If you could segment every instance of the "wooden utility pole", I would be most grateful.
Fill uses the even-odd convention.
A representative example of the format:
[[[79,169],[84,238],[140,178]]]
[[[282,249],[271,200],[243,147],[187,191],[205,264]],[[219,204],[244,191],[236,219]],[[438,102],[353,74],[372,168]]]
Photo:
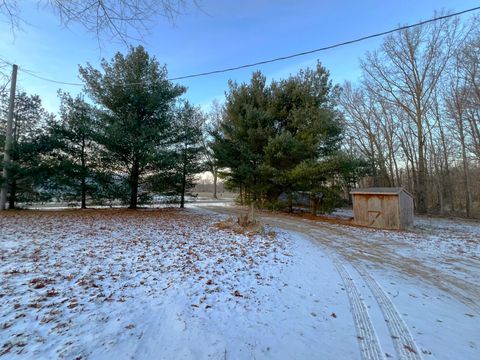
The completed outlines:
[[[7,173],[10,161],[10,154],[12,147],[13,118],[14,116],[14,106],[16,87],[17,74],[18,66],[13,63],[12,70],[12,74],[10,91],[9,108],[7,121],[6,136],[5,144],[4,161],[2,177],[2,186],[0,196],[0,211],[5,210],[6,206],[6,202],[8,190],[8,177]]]

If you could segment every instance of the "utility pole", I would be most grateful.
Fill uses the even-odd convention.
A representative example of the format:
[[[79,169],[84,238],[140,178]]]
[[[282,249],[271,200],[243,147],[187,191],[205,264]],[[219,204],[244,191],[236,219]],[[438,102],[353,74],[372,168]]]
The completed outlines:
[[[8,177],[7,173],[10,162],[10,154],[12,147],[13,118],[14,116],[14,107],[16,87],[17,74],[18,66],[13,63],[12,70],[12,74],[10,91],[9,108],[7,121],[6,136],[5,144],[4,161],[3,171],[2,178],[2,186],[0,196],[0,211],[5,210],[6,206],[6,202],[8,190]]]

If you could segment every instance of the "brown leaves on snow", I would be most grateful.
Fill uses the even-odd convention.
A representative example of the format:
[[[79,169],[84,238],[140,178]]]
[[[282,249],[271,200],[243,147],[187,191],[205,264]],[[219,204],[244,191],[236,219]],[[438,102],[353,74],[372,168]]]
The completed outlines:
[[[39,289],[43,288],[52,282],[50,279],[44,278],[34,278],[28,283],[35,289]]]
[[[4,321],[6,336],[14,335],[16,326],[28,321],[38,322],[50,334],[59,334],[66,337],[78,324],[79,313],[96,318],[105,318],[97,313],[106,307],[139,299],[154,299],[177,287],[183,287],[191,299],[192,309],[217,309],[219,302],[232,300],[232,296],[242,303],[248,300],[254,284],[268,286],[272,280],[270,276],[263,276],[261,266],[269,264],[282,264],[290,261],[284,250],[285,245],[272,234],[259,232],[254,229],[234,230],[225,222],[223,227],[218,221],[219,217],[201,215],[169,209],[150,211],[102,210],[80,211],[47,211],[9,212],[0,218],[1,235],[11,234],[13,246],[1,248],[0,273],[4,274],[4,285],[0,299],[0,306],[11,311]],[[29,341],[34,342],[35,336],[32,329],[25,337],[27,352]],[[13,345],[7,343],[0,350],[0,354],[11,351]],[[125,328],[132,329],[136,326],[128,322]],[[75,338],[68,338],[71,343],[75,343]]]

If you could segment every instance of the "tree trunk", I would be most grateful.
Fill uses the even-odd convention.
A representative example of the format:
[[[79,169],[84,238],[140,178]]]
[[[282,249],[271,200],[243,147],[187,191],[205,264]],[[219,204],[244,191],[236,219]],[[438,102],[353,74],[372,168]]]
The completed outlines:
[[[453,212],[455,211],[454,194],[451,177],[449,165],[448,153],[447,150],[445,134],[441,123],[439,120],[439,127],[442,147],[443,157],[445,169],[445,173],[443,181],[443,187],[442,191],[445,193],[450,205],[450,211]]]
[[[250,205],[250,208],[249,219],[252,224],[256,224],[256,216],[255,212],[256,202],[257,201],[253,200]]]
[[[312,204],[311,209],[311,214],[315,216],[317,215],[319,202],[319,198],[316,196],[315,195],[312,199],[311,204]]]
[[[373,185],[374,187],[378,187],[379,186],[378,179],[377,168],[376,161],[376,157],[373,143],[370,141],[369,143],[370,147],[371,159],[370,157],[372,173],[373,181]]]
[[[85,176],[82,176],[81,183],[81,209],[86,209],[86,183]]]
[[[465,202],[466,216],[471,218],[471,204],[470,181],[468,165],[468,160],[466,152],[465,137],[464,133],[463,122],[461,118],[457,119],[458,124],[462,151],[462,158],[464,178]]]
[[[214,183],[213,184],[213,198],[216,199],[217,199],[217,184],[218,172],[216,168],[212,171]]]
[[[417,199],[417,212],[420,214],[425,214],[427,210],[426,191],[426,177],[425,158],[424,149],[423,132],[422,119],[420,113],[417,116],[417,132],[418,160],[417,171],[418,169],[417,178],[417,187],[416,191]]]
[[[139,173],[139,163],[137,159],[135,157],[133,164],[130,176],[130,192],[131,190],[130,197],[129,208],[132,209],[136,209],[137,207],[138,199],[138,195]]]
[[[8,196],[9,209],[15,209],[16,207],[17,184],[16,179],[17,176],[15,167],[9,170],[11,181],[10,186],[7,186],[9,197]],[[17,145],[17,120],[15,116],[15,119],[12,151]],[[11,159],[11,163],[15,163],[18,162],[19,158],[15,151],[14,151]]]
[[[16,182],[15,175],[13,171],[10,172],[10,173],[12,177],[12,181],[10,187],[10,191],[8,201],[9,199],[9,209],[15,209],[16,197]]]
[[[82,138],[81,160],[81,169],[82,173],[81,182],[81,209],[86,209],[86,170],[85,149],[85,140],[86,139]]]
[[[397,161],[395,156],[393,156],[394,167],[395,171],[396,182],[396,186],[402,186],[402,183],[399,172]]]
[[[182,176],[181,195],[180,208],[184,208],[185,201],[186,181],[186,177],[187,161],[186,148],[183,155],[183,161]]]
[[[411,180],[410,169],[408,163],[408,159],[405,164],[406,165],[406,169],[407,183],[407,187],[408,191],[409,191],[413,194],[414,192],[412,191],[413,187],[411,185]]]
[[[480,126],[480,121],[478,120],[479,114],[475,114],[473,110],[472,110],[468,112],[467,119],[469,122],[471,135],[474,146],[474,149],[477,156],[480,160],[480,129],[479,124]]]

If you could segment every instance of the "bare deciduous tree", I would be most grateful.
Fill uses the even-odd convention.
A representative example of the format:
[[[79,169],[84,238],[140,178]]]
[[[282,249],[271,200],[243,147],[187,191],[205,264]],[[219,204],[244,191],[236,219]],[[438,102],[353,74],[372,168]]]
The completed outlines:
[[[370,179],[363,180],[365,185],[403,186],[416,194],[417,211],[434,211],[480,217],[480,101],[480,44],[479,17],[474,17],[460,25],[457,21],[449,20],[407,31],[388,37],[378,51],[368,54],[363,64],[364,76],[359,86],[355,87],[347,83],[340,99],[340,104],[344,112],[347,135],[352,151],[361,153],[374,167]]]
[[[203,138],[202,140],[204,152],[205,162],[209,172],[212,174],[213,180],[213,192],[212,197],[217,200],[217,187],[219,167],[214,153],[212,147],[212,142],[211,133],[215,131],[220,123],[222,115],[223,109],[221,105],[218,101],[214,101],[212,104],[211,110],[205,120],[203,132]]]
[[[446,19],[420,27],[404,30],[386,38],[380,50],[367,54],[366,60],[362,62],[362,68],[364,72],[364,79],[366,87],[380,98],[397,106],[403,110],[413,125],[413,129],[416,134],[416,150],[418,154],[417,172],[415,182],[416,205],[418,213],[425,213],[427,209],[427,173],[425,153],[426,136],[425,131],[427,114],[431,107],[432,97],[443,73],[455,50],[458,40],[458,20]]]
[[[90,32],[94,33],[98,39],[106,37],[120,40],[126,44],[128,40],[141,38],[149,32],[158,17],[163,17],[172,22],[187,6],[190,0],[86,0],[82,1],[74,0],[37,0],[37,6],[52,10],[59,18],[62,24],[66,26],[76,23],[81,25]],[[13,32],[22,26],[21,11],[18,0],[0,0],[0,14],[4,16],[10,24]],[[196,5],[196,0],[190,1]]]

